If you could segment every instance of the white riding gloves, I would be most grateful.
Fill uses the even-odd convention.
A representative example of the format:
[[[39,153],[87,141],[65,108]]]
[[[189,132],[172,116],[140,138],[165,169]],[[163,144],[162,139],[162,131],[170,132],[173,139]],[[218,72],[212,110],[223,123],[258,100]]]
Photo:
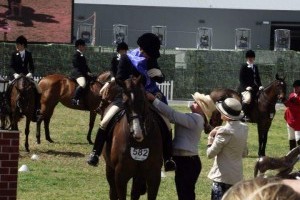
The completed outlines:
[[[160,69],[154,68],[151,69],[147,71],[148,76],[152,78],[155,77],[159,77],[163,76],[163,75]]]
[[[29,73],[25,76],[32,79],[33,77],[32,73]]]
[[[263,90],[264,88],[265,87],[261,86],[260,85],[259,90]]]
[[[246,86],[246,91],[251,91],[252,89],[252,87],[248,86],[247,88]]]
[[[16,79],[20,77],[20,75],[16,73],[13,74],[14,78],[15,79]]]

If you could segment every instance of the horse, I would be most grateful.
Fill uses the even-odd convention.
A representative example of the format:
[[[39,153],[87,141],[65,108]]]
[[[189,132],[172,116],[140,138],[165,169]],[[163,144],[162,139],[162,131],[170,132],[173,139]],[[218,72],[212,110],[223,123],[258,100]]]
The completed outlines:
[[[82,104],[78,105],[73,105],[71,100],[74,95],[75,90],[77,82],[73,80],[67,76],[60,74],[55,74],[49,75],[45,77],[40,80],[39,85],[42,91],[41,102],[41,108],[42,120],[37,122],[37,131],[36,135],[37,143],[40,144],[40,127],[43,120],[44,122],[45,136],[47,141],[51,143],[54,142],[50,136],[49,124],[55,108],[59,102],[65,106],[72,109],[90,111],[89,120],[89,128],[88,132],[87,137],[89,144],[93,144],[91,139],[91,135],[97,113],[95,111],[101,101],[101,97],[98,93],[104,84],[110,77],[110,72],[108,71],[97,76],[94,81],[92,79],[86,89],[85,93],[81,99]]]
[[[29,147],[28,138],[30,130],[29,131],[29,126],[31,121],[36,121],[35,110],[35,96],[36,90],[35,85],[31,79],[23,75],[19,75],[21,76],[14,80],[9,88],[9,96],[8,100],[10,105],[10,121],[11,129],[14,130],[19,130],[18,125],[18,123],[22,118],[24,116],[26,117],[25,136],[26,136],[25,143],[25,147],[27,152],[29,152]]]
[[[162,127],[164,122],[146,98],[144,87],[142,86],[140,78],[130,80],[126,87],[124,87],[124,114],[113,125],[109,134],[109,138],[106,143],[103,154],[106,164],[106,175],[110,188],[109,195],[111,199],[115,200],[117,199],[122,200],[126,199],[127,185],[128,181],[133,177],[133,182],[131,194],[131,199],[139,199],[140,195],[142,194],[141,189],[145,189],[142,186],[146,185],[147,189],[147,195],[149,200],[156,199],[161,179],[161,169],[163,162],[162,149],[163,151],[162,138]]]
[[[276,112],[275,106],[278,101],[284,101],[286,97],[286,87],[285,78],[280,78],[276,73],[275,80],[271,83],[263,90],[259,92],[257,98],[253,97],[253,101],[252,108],[249,113],[250,123],[256,123],[258,131],[258,140],[259,144],[258,157],[265,156],[265,151],[267,142],[268,132],[271,125]],[[214,102],[218,102],[218,99],[223,99],[228,97],[233,96],[241,101],[241,98],[239,93],[232,90],[224,89],[218,89],[212,91],[210,95]],[[218,112],[214,112],[210,120],[210,125],[213,127],[221,125],[222,121]]]
[[[258,175],[263,176],[266,171],[269,170],[278,170],[279,172],[276,176],[280,177],[281,178],[289,178],[293,175],[289,174],[292,172],[294,166],[298,160],[299,158],[300,150],[300,146],[293,148],[287,155],[278,158],[274,158],[266,156],[260,157],[257,161],[254,168],[254,177],[257,177],[259,171],[260,174]]]

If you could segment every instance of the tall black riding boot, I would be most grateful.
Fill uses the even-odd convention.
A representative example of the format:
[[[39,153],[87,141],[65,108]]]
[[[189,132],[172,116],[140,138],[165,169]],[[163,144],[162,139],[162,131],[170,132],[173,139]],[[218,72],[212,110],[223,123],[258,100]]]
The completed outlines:
[[[87,161],[88,164],[93,166],[97,166],[99,161],[99,156],[101,155],[103,147],[107,137],[105,129],[99,128],[97,132],[97,133],[94,144],[92,153],[90,155]]]
[[[291,150],[296,147],[296,140],[295,139],[293,140],[289,140],[289,142],[290,150]],[[299,142],[298,140],[297,143]]]
[[[169,131],[171,132],[169,132],[164,135],[163,150],[164,165],[165,171],[174,171],[176,169],[176,165],[172,158],[172,150],[173,152],[172,143],[172,130]]]
[[[79,100],[84,90],[84,88],[80,86],[77,86],[76,91],[75,89],[75,94],[72,100],[72,104],[75,105],[79,105],[79,103],[80,105]]]

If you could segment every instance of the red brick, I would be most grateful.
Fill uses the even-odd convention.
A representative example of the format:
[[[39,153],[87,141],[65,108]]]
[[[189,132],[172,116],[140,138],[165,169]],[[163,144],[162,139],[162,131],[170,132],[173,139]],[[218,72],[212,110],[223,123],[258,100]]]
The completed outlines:
[[[11,142],[11,140],[7,139],[0,139],[0,146],[9,146]]]
[[[9,182],[9,188],[12,189],[16,189],[17,187],[17,182]]]
[[[10,158],[11,162],[13,160],[18,160],[19,158],[19,153],[14,153],[10,154]]]
[[[8,173],[13,174],[18,174],[18,167],[13,167],[9,168],[10,170],[10,172]]]
[[[4,146],[3,148],[2,146],[2,153],[15,153],[19,152],[19,147],[18,146],[16,147],[8,147]]]
[[[5,153],[0,153],[0,160],[9,160],[9,156],[10,157],[8,153],[3,154]]]
[[[14,161],[2,161],[2,167],[14,167],[18,166],[18,160]]]
[[[18,139],[19,137],[19,132],[8,132],[4,133],[1,134],[3,134],[3,138],[8,139]]]
[[[17,181],[17,175],[1,175],[1,181],[5,181],[3,182],[8,181]]]
[[[14,139],[12,140],[11,141],[11,146],[19,146],[19,139]]]
[[[1,167],[0,170],[1,168],[1,174],[9,174],[10,172],[9,168],[10,169],[11,168],[6,167],[8,168]]]
[[[0,190],[0,196],[16,196],[17,192],[15,189],[10,189],[6,190]]]
[[[0,182],[0,189],[8,189],[9,184],[7,183],[9,182]]]

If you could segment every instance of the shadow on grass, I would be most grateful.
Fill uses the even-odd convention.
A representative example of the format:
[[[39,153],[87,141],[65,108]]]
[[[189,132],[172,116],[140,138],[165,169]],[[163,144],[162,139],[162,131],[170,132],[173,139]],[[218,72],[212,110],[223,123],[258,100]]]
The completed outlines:
[[[56,155],[61,155],[71,157],[85,157],[85,155],[81,153],[77,152],[63,151],[49,150],[43,153],[47,154],[52,155],[58,156]]]

